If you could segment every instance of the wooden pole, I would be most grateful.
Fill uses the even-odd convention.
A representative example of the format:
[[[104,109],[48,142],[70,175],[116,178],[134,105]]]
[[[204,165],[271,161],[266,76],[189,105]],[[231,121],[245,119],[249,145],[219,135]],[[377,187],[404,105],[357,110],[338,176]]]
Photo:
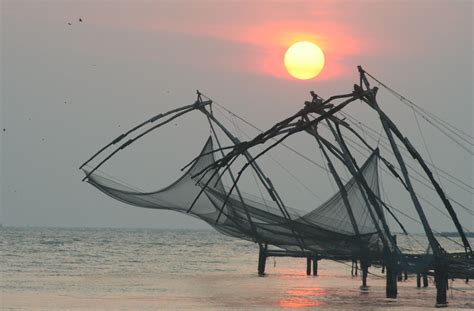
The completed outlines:
[[[307,264],[306,271],[306,275],[309,275],[307,276],[311,275],[311,257],[307,257]]]
[[[376,88],[374,88],[373,94],[361,99],[368,103],[379,115],[383,128],[390,143],[393,152],[396,158],[405,181],[405,185],[411,197],[414,206],[418,214],[435,256],[438,257],[442,254],[442,249],[435,237],[425,215],[422,207],[412,185],[404,160],[394,139],[392,132],[393,130],[398,138],[405,142],[404,138],[398,130],[398,129],[381,110],[375,98]],[[361,78],[368,90],[371,89],[362,67],[358,66]]]
[[[257,176],[265,188],[272,199],[277,205],[281,212],[283,216],[287,221],[288,225],[294,236],[297,240],[300,245],[301,250],[304,250],[304,242],[300,235],[294,230],[294,226],[291,217],[283,203],[278,193],[271,182],[269,178],[265,175],[260,167],[255,160],[246,149],[243,154],[255,172]],[[219,121],[208,111],[205,109],[200,109],[201,113],[202,112],[220,128],[232,142],[236,145],[240,144],[240,140],[236,137]],[[199,97],[201,95],[198,91]]]
[[[403,275],[401,270],[398,274],[397,272],[397,281],[400,282],[403,280]]]
[[[397,288],[397,271],[393,270],[391,266],[389,264],[386,269],[386,297],[389,298],[397,298],[398,289]]]
[[[367,279],[369,263],[368,262],[366,259],[364,259],[360,261],[362,273],[362,289],[367,289]]]
[[[335,181],[340,193],[345,207],[349,216],[350,221],[354,231],[354,233],[358,241],[360,234],[359,229],[353,213],[352,208],[347,196],[347,192],[339,176],[334,167],[332,162],[322,144],[320,140],[319,135],[315,126],[313,126],[308,130],[311,130],[311,134],[315,137],[322,152],[324,156],[327,161],[328,167]],[[306,115],[305,120],[308,122],[310,122],[308,117]],[[331,129],[332,127],[328,120],[327,119],[328,125]],[[337,135],[333,132],[335,137],[337,138]]]
[[[317,276],[318,274],[318,257],[316,256],[312,258],[313,262],[313,276]]]
[[[264,246],[260,244],[259,245],[259,250],[258,269],[258,275],[260,276],[264,276],[265,274],[265,269],[267,254],[267,249],[268,245],[266,243]]]
[[[428,276],[427,272],[423,272],[422,274],[423,278],[423,287],[428,287]]]
[[[447,305],[447,290],[448,278],[447,265],[443,262],[441,260],[436,263],[435,264],[435,278],[437,294],[436,297],[436,307],[446,307]]]
[[[417,273],[416,280],[417,284],[417,288],[420,288],[421,286],[421,274],[419,273]]]

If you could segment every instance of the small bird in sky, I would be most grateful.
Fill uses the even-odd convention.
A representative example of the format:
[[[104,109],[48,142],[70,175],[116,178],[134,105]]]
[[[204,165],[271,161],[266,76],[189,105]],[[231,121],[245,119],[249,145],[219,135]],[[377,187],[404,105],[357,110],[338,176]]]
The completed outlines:
[[[82,18],[79,18],[79,22],[83,22]]]
[[[3,128],[3,132],[6,132],[6,128]]]
[[[71,26],[73,24],[69,22],[68,21],[68,25]]]

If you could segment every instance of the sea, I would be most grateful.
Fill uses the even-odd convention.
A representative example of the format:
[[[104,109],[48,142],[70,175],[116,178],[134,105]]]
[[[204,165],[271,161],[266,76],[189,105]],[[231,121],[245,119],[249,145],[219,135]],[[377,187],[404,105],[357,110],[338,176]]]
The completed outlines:
[[[302,258],[267,258],[266,276],[260,278],[257,274],[258,248],[256,244],[228,237],[211,230],[110,229],[100,228],[59,228],[1,227],[0,233],[0,306],[2,310],[217,310],[227,309],[260,310],[284,309],[371,310],[426,310],[434,308],[436,292],[431,277],[427,288],[417,288],[414,276],[398,283],[399,291],[397,299],[385,299],[385,279],[379,267],[370,267],[367,290],[360,289],[360,276],[351,276],[351,263],[320,260],[318,276],[306,276],[306,260]],[[468,283],[462,280],[450,280],[448,298],[450,309],[474,309],[474,282]]]

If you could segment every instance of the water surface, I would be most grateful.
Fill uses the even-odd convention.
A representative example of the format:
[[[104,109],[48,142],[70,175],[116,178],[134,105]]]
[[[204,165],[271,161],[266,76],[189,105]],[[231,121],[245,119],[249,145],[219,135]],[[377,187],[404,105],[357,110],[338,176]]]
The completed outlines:
[[[256,244],[227,237],[210,230],[104,229],[26,228],[0,227],[1,277],[0,287],[2,309],[9,310],[100,309],[144,310],[167,309],[211,309],[234,308],[241,309],[316,308],[358,310],[377,309],[418,309],[433,308],[435,300],[435,290],[431,281],[428,289],[417,289],[414,278],[399,283],[399,298],[395,300],[385,299],[385,281],[379,268],[371,268],[368,282],[370,286],[368,292],[360,291],[360,277],[350,277],[350,266],[344,263],[323,260],[319,262],[319,277],[306,276],[306,259],[280,258],[267,260],[267,276],[259,278],[256,274],[258,251]],[[450,306],[454,308],[474,308],[474,285],[455,280],[448,295]]]

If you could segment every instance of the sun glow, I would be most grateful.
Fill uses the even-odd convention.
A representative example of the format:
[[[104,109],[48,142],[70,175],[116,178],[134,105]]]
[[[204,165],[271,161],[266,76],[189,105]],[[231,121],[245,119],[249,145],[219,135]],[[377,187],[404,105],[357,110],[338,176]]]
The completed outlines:
[[[314,78],[321,72],[324,66],[325,60],[324,54],[320,47],[313,43],[308,41],[301,41],[296,43],[295,43],[289,47],[285,54],[284,63],[287,70],[290,75],[298,79],[305,80]]]

